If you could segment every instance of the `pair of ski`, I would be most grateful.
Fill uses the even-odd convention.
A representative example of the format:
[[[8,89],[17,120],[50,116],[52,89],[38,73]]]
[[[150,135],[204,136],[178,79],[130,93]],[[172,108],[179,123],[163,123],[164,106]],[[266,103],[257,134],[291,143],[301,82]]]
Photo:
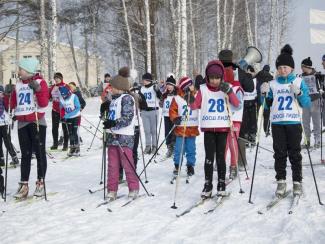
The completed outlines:
[[[269,211],[276,206],[284,199],[288,197],[292,192],[292,190],[288,190],[282,197],[278,197],[276,196],[265,206],[259,210],[258,209],[258,214],[264,214]],[[300,198],[300,195],[294,195],[292,199],[291,200],[290,206],[288,212],[288,214],[293,214],[296,209],[298,206]]]
[[[45,197],[28,196],[29,197],[23,198],[15,198],[14,201],[16,203],[23,203],[30,204],[41,201],[41,200],[45,200]],[[47,195],[47,197],[56,195],[57,194],[59,193],[57,192],[48,192]]]
[[[121,199],[126,195],[122,194],[124,195],[120,195],[115,198],[117,199],[111,200],[107,200],[97,205],[96,208],[98,208],[105,205],[111,205],[111,204],[116,202],[117,200]],[[145,196],[145,194],[140,194],[142,195],[139,195],[135,198],[128,198],[121,206],[121,207],[125,207],[125,206],[129,205],[140,198],[141,198]],[[109,212],[113,212],[111,208],[109,207],[107,207],[107,211]]]
[[[99,186],[101,187],[96,187],[88,189],[89,193],[92,194],[96,193],[97,192],[103,191],[104,187],[105,186]],[[120,180],[119,183],[119,185],[122,185],[127,184],[127,181],[125,180]]]
[[[175,180],[176,182],[177,176],[178,175],[173,175],[171,180],[170,183],[170,184],[174,184]],[[192,176],[186,175],[186,181],[185,179],[186,184],[189,184],[190,182],[190,180]]]

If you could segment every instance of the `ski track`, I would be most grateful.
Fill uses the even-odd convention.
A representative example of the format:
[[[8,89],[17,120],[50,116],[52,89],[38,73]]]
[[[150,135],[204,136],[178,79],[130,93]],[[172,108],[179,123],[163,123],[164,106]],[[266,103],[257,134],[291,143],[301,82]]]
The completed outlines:
[[[185,184],[186,168],[186,158],[184,158],[176,202],[177,210],[172,208],[176,183],[170,184],[173,167],[173,158],[160,162],[159,158],[167,152],[164,144],[159,151],[160,155],[156,157],[157,164],[153,159],[147,168],[148,183],[144,185],[154,197],[143,197],[124,207],[120,207],[127,201],[128,188],[125,184],[119,187],[118,195],[125,195],[115,202],[96,208],[99,203],[103,202],[103,190],[90,195],[87,189],[99,186],[100,179],[102,150],[100,140],[95,138],[92,148],[88,151],[93,135],[81,129],[82,140],[81,151],[82,157],[63,160],[67,152],[51,152],[55,159],[48,158],[48,167],[46,184],[48,193],[55,192],[59,193],[48,197],[48,201],[41,200],[30,203],[25,202],[15,203],[11,195],[7,195],[7,203],[0,202],[0,219],[1,223],[0,234],[2,244],[21,243],[27,244],[46,243],[173,243],[181,244],[190,243],[325,243],[325,210],[318,202],[310,167],[303,167],[304,185],[305,196],[300,199],[298,207],[292,215],[288,214],[291,196],[284,200],[262,216],[256,212],[271,200],[276,187],[274,170],[265,167],[272,167],[274,162],[272,153],[259,149],[252,197],[253,205],[248,202],[255,152],[255,147],[247,150],[249,180],[246,180],[245,172],[240,172],[242,187],[245,193],[240,195],[238,181],[234,180],[227,188],[231,193],[230,199],[227,200],[212,213],[203,214],[214,205],[211,200],[187,214],[179,218],[175,216],[200,199],[200,195],[204,182],[204,151],[202,134],[197,141],[197,162],[195,173],[189,184]],[[87,99],[87,105],[82,114],[97,127],[99,108],[99,98]],[[20,169],[8,169],[8,191],[12,195],[16,190],[20,175]],[[325,203],[325,167],[314,167],[322,200]],[[47,149],[52,145],[50,106],[47,113]],[[36,173],[36,162],[34,158],[30,178],[30,196],[33,192]],[[260,145],[272,149],[272,137],[265,138],[262,131]],[[313,163],[319,162],[320,150],[316,150],[311,153]],[[287,188],[292,189],[291,169],[287,168]],[[16,124],[12,134],[14,146],[18,147],[17,129]],[[96,128],[82,118],[82,124],[94,133]],[[139,147],[138,174],[143,168],[140,145]],[[303,162],[308,162],[308,155],[302,152]],[[163,125],[159,141],[163,141]],[[146,164],[152,155],[145,155]],[[146,193],[141,186],[141,195]],[[144,172],[140,178],[145,181]],[[107,206],[113,211],[108,213]],[[216,179],[216,171],[213,178]]]

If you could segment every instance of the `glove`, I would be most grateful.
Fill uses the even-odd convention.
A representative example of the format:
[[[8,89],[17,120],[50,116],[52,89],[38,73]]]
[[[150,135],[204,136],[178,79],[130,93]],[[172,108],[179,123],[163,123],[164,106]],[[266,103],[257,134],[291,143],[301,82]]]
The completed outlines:
[[[34,92],[37,92],[41,90],[41,86],[40,85],[36,80],[31,80],[33,81],[29,82],[28,86],[32,89],[33,89]]]
[[[231,92],[232,90],[228,82],[221,82],[219,88],[221,91],[227,94]]]
[[[116,126],[117,123],[116,120],[106,120],[103,122],[104,128],[105,129],[111,129],[111,128]]]
[[[180,116],[178,117],[176,117],[173,121],[174,124],[176,125],[180,125],[182,120],[182,117]]]
[[[324,90],[323,89],[319,89],[319,92],[322,96],[324,94]]]
[[[262,84],[260,88],[261,92],[261,94],[266,95],[268,92],[269,94],[270,88],[269,83],[266,82],[262,83]]]
[[[301,90],[299,86],[298,88],[298,86],[294,84],[290,84],[290,91],[292,92],[297,96],[298,96],[302,95],[302,91]]]
[[[5,94],[10,94],[14,89],[14,85],[12,84],[7,84],[5,87]]]

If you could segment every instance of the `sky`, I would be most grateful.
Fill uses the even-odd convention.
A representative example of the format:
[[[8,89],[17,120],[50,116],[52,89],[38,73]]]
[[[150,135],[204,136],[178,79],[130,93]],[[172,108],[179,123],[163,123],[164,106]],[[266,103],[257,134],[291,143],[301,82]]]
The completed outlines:
[[[311,27],[325,30],[325,25],[311,25],[309,22],[309,11],[311,8],[325,11],[325,0],[297,0],[292,8],[293,14],[292,15],[293,23],[288,24],[292,26],[291,34],[288,38],[288,42],[292,45],[296,68],[296,73],[301,73],[300,65],[302,60],[305,58],[310,57],[313,62],[313,66],[319,71],[325,72],[321,64],[321,59],[325,52],[325,44],[311,44],[310,39],[310,29]]]

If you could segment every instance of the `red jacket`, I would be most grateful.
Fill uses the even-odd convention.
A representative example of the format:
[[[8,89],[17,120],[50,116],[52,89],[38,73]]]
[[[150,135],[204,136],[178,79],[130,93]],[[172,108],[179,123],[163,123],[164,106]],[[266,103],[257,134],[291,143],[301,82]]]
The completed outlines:
[[[57,84],[53,84],[49,89],[49,99],[53,100],[52,101],[52,110],[59,113],[60,112],[60,108],[59,93],[59,87],[64,86],[70,90],[71,90],[69,86],[63,81],[61,81],[61,82]]]
[[[34,93],[34,98],[39,108],[46,108],[48,105],[49,100],[48,95],[48,87],[46,82],[38,73],[31,78],[26,80],[21,80],[17,82],[23,82],[21,83],[26,84],[34,80],[41,80],[40,83],[41,88],[40,91]],[[17,115],[16,118],[19,121],[30,122],[34,122],[36,121],[36,117],[34,112],[29,113],[31,114],[23,115]],[[14,110],[17,106],[17,98],[16,89],[12,91],[11,95],[10,108]],[[45,116],[45,112],[38,112],[37,114],[39,120]],[[5,98],[7,103],[9,102],[9,97],[7,94]]]

